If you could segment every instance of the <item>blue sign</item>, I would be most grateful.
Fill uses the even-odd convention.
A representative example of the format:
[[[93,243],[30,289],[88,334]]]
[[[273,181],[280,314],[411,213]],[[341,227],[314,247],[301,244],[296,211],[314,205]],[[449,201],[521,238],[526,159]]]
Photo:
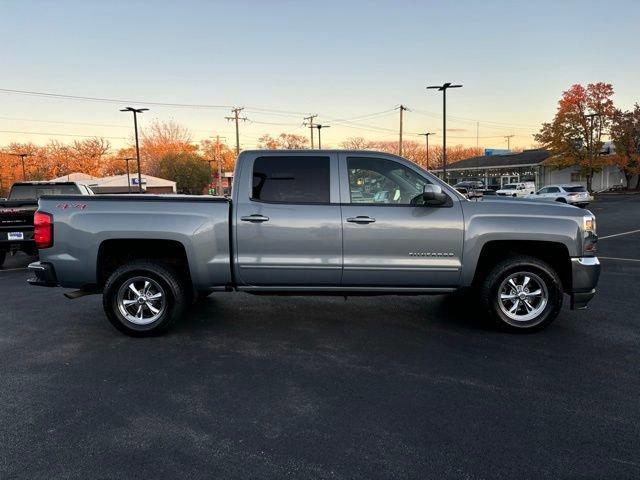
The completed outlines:
[[[510,150],[506,149],[499,149],[491,148],[489,149],[485,149],[485,156],[507,155],[511,154],[512,153]]]

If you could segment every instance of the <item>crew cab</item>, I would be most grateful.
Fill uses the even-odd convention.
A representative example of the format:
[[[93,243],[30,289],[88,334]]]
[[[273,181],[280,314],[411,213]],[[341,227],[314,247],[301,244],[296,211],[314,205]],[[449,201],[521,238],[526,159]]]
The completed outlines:
[[[108,321],[125,334],[144,336],[164,331],[194,298],[214,292],[240,291],[255,294],[298,295],[405,295],[442,294],[465,290],[477,298],[482,310],[501,327],[517,332],[537,330],[551,323],[560,311],[564,294],[570,295],[572,308],[584,308],[594,295],[600,269],[596,253],[595,217],[588,211],[554,203],[511,201],[469,202],[453,188],[409,160],[389,154],[370,151],[326,150],[278,151],[244,151],[237,159],[231,198],[199,196],[110,195],[42,197],[36,217],[36,238],[41,260],[30,265],[32,285],[77,288],[69,297],[99,292]]]
[[[34,213],[38,206],[38,199],[43,195],[76,194],[87,195],[93,194],[88,187],[74,182],[19,182],[13,184],[10,190],[9,196],[6,200],[0,201],[0,268],[3,264],[7,254],[22,251],[30,255],[37,253],[33,237],[34,227],[33,223]]]

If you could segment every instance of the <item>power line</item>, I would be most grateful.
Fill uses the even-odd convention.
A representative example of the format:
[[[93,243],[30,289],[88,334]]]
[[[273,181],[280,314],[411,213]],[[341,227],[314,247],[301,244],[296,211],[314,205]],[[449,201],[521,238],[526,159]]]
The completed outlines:
[[[0,133],[22,134],[37,135],[57,136],[70,137],[96,138],[115,139],[125,140],[129,137],[116,137],[112,136],[92,135],[71,134],[59,133],[36,132],[30,131],[1,130],[0,129]]]
[[[130,128],[130,126],[124,125],[107,124],[97,123],[76,122],[62,121],[43,120],[28,118],[4,117],[0,117],[0,120],[23,121],[33,122],[40,123],[63,124],[85,126],[109,127],[112,128]]]

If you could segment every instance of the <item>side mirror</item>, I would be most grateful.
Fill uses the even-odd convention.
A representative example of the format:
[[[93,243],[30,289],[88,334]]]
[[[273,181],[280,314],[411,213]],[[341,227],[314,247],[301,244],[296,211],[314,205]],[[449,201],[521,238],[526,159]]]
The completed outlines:
[[[422,198],[426,204],[437,205],[442,205],[446,203],[448,197],[442,190],[440,186],[431,184],[426,184],[423,188]]]

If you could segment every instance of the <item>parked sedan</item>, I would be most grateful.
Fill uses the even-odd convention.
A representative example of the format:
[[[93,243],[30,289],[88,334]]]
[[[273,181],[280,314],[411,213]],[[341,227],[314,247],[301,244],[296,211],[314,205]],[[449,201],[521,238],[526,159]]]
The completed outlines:
[[[536,199],[546,201],[555,201],[574,205],[580,207],[584,207],[588,205],[592,199],[589,193],[585,187],[581,185],[550,185],[537,191],[535,194],[528,196],[528,198]]]

